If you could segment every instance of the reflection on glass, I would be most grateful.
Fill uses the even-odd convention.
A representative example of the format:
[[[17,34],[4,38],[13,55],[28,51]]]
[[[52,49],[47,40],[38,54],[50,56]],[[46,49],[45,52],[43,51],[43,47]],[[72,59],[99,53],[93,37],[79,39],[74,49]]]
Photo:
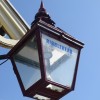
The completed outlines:
[[[35,37],[33,38],[29,41],[28,41],[24,47],[15,55],[14,59],[19,73],[22,81],[25,88],[26,89],[27,89],[39,80],[41,77],[40,69],[39,60],[37,45],[36,39]]]
[[[42,95],[37,94],[33,97],[37,100],[50,100],[50,98],[42,96]]]
[[[52,85],[53,84],[49,84],[46,88],[47,88],[54,91],[59,92],[61,92],[65,89]]]
[[[46,73],[47,79],[60,84],[68,87],[71,87],[73,79],[74,72],[75,68],[76,62],[78,51],[78,50],[71,47],[63,43],[61,43],[61,42],[47,36],[43,34],[42,37],[43,46],[44,54],[45,63],[46,69]]]

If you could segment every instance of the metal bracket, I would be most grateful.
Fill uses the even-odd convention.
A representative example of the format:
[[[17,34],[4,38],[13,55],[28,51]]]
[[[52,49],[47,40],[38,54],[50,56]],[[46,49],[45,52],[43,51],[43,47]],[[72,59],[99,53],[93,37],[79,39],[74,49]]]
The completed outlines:
[[[6,59],[10,59],[8,57],[8,55],[0,55],[0,60]]]

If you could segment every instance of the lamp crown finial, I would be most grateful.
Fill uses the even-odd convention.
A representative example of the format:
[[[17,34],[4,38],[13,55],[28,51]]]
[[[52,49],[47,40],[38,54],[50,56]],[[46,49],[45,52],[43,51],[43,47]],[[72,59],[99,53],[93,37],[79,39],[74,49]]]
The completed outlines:
[[[33,26],[35,22],[39,21],[40,19],[45,22],[51,25],[55,26],[55,22],[54,22],[46,11],[46,9],[44,7],[43,1],[41,0],[40,8],[39,9],[35,16],[35,20],[32,22],[31,27]]]

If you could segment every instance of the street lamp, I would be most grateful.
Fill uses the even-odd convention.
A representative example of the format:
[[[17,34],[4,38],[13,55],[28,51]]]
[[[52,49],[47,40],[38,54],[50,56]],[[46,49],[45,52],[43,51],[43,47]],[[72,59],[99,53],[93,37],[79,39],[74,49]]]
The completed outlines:
[[[11,59],[11,60],[13,67],[15,73],[21,88],[23,95],[40,100],[57,100],[59,99],[74,89],[76,78],[78,66],[79,58],[81,50],[82,49],[84,44],[77,40],[67,33],[62,30],[62,29],[55,27],[55,23],[51,20],[50,16],[46,13],[46,11],[43,6],[43,4],[41,1],[41,5],[39,10],[35,17],[35,21],[32,23],[32,27],[20,41],[15,45],[7,55],[8,58]]]

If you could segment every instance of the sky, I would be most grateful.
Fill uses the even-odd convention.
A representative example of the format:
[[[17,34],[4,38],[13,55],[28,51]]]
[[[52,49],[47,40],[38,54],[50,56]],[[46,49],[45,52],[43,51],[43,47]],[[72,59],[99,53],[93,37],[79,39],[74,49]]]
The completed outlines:
[[[85,44],[84,48],[82,50],[80,58],[79,66],[76,83],[75,88],[75,90],[64,96],[61,100],[100,100],[100,77],[99,79],[100,73],[100,44],[99,46],[100,40],[100,0],[43,0],[45,8],[51,17],[56,23],[56,26],[59,27],[73,36],[77,39],[81,41]],[[0,100],[34,100],[30,98],[28,98],[23,96],[18,83],[15,75],[13,71],[12,65],[10,61],[8,61],[1,66],[0,67]],[[40,4],[41,0],[10,0],[10,1],[20,14],[30,26],[31,24],[31,23],[34,19],[34,17],[40,6]],[[8,51],[0,47],[0,54],[4,54]]]

